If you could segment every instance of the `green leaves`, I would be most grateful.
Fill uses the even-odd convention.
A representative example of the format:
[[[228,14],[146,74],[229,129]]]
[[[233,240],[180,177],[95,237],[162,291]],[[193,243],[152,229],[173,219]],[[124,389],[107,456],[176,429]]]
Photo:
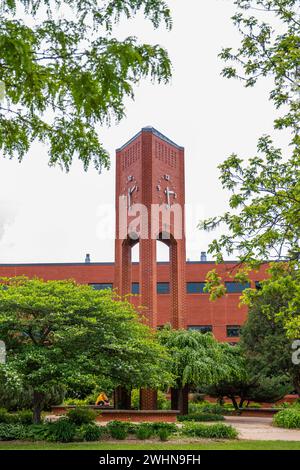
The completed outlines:
[[[223,188],[231,192],[229,203],[230,210],[221,215],[202,221],[199,225],[200,229],[210,231],[221,227],[225,232],[210,244],[208,252],[213,255],[217,263],[223,263],[225,255],[239,260],[235,269],[235,278],[242,276],[241,265],[254,269],[267,260],[280,260],[291,261],[300,259],[300,146],[299,129],[300,115],[299,82],[300,48],[300,27],[299,6],[297,0],[235,0],[237,11],[232,19],[241,36],[241,46],[235,51],[229,47],[224,48],[219,56],[227,63],[222,74],[228,78],[237,78],[244,82],[245,86],[254,86],[261,77],[271,77],[275,85],[269,96],[276,108],[284,107],[285,114],[274,120],[274,128],[279,129],[288,129],[290,136],[290,149],[287,153],[274,145],[271,135],[264,135],[258,139],[257,154],[245,162],[234,153],[220,165],[220,180]],[[214,300],[220,297],[225,292],[220,278],[212,270],[207,279],[207,288]]]
[[[59,1],[45,0],[37,2],[19,0],[15,2],[3,1],[3,13],[0,19],[0,80],[5,86],[5,99],[0,104],[0,148],[4,156],[24,158],[34,140],[45,143],[49,150],[49,165],[58,165],[68,171],[74,158],[81,160],[85,171],[92,164],[98,171],[109,166],[109,157],[99,138],[99,125],[110,125],[112,121],[120,121],[125,115],[124,98],[134,98],[133,86],[146,77],[159,82],[167,83],[171,75],[171,66],[167,52],[158,45],[140,44],[136,38],[129,37],[120,42],[112,36],[113,24],[117,23],[123,14],[129,18],[144,9],[144,14],[157,28],[163,21],[169,29],[171,25],[170,11],[163,0],[114,0],[102,2],[95,0],[76,2],[72,0]],[[17,15],[22,5],[27,13],[26,23]],[[63,14],[65,7],[73,9],[67,20]],[[44,5],[48,9],[45,15]]]
[[[171,355],[172,359],[172,371],[176,379],[177,387],[184,387],[186,384],[201,387],[214,383],[221,379],[226,377],[230,372],[230,368],[235,366],[226,361],[225,351],[224,346],[217,342],[211,334],[202,334],[196,331],[176,330],[172,330],[168,328],[164,328],[158,334],[159,341],[164,345]]]
[[[254,86],[259,78],[269,76],[273,78],[275,87],[270,91],[270,98],[278,108],[286,104],[291,111],[286,115],[290,118],[289,126],[296,134],[299,130],[299,100],[295,102],[295,88],[299,87],[299,76],[298,71],[300,63],[300,32],[299,9],[296,0],[287,1],[277,0],[266,1],[260,0],[235,0],[238,11],[232,18],[242,37],[240,48],[236,52],[228,47],[223,49],[220,56],[228,64],[223,70],[223,75],[227,78],[237,78],[244,82],[246,87]],[[262,18],[270,18],[267,24]],[[282,27],[278,29],[278,21]],[[252,16],[249,12],[254,12]]]
[[[7,364],[0,367],[0,377],[7,387],[17,386],[26,389],[31,389],[45,397],[50,387],[63,386],[68,389],[95,387],[98,381],[105,379],[114,387],[121,385],[129,387],[157,387],[172,383],[173,377],[170,371],[170,359],[164,348],[156,341],[154,333],[145,325],[140,320],[132,305],[127,302],[122,302],[112,291],[95,291],[90,286],[78,285],[72,281],[51,281],[45,282],[38,279],[15,278],[3,281],[0,290],[0,337],[7,345]]]

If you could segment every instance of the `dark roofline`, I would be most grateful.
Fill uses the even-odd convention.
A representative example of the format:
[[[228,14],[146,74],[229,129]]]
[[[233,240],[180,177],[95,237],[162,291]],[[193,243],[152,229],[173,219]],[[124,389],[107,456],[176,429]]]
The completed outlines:
[[[5,264],[0,263],[0,267],[17,267],[40,266],[86,266],[84,267],[93,266],[114,266],[116,262],[92,262],[88,263],[82,262],[71,262],[62,263],[58,262],[58,263],[52,262],[54,263],[14,263],[8,264],[10,263],[3,263]],[[213,261],[186,261],[186,264],[205,265],[213,265],[217,264]],[[241,263],[237,260],[229,260],[219,264],[224,265]],[[160,261],[156,264],[163,265],[167,265],[170,263],[166,261]],[[266,264],[271,261],[263,261],[262,264]],[[138,262],[134,262],[131,264],[137,265],[140,263]]]
[[[164,135],[153,127],[149,126],[150,127],[145,127],[143,128],[129,140],[123,145],[119,148],[118,147],[117,151],[121,151],[140,136],[143,132],[149,132],[155,135],[162,140],[180,150],[184,150],[184,147],[180,146]]]
[[[0,267],[12,267],[33,266],[96,266],[101,265],[99,266],[115,265],[115,263],[113,262],[93,262],[89,263],[81,262],[65,262],[60,263],[60,262],[56,263],[55,262],[51,263],[23,263],[1,264],[0,262]]]

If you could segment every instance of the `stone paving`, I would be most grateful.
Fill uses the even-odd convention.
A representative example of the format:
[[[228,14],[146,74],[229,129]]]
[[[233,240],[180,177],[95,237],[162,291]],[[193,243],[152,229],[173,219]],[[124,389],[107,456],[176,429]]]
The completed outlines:
[[[239,433],[239,439],[248,440],[267,440],[296,441],[300,441],[300,430],[292,430],[279,428],[272,425],[272,418],[256,417],[225,417],[226,423],[230,424],[236,428]]]

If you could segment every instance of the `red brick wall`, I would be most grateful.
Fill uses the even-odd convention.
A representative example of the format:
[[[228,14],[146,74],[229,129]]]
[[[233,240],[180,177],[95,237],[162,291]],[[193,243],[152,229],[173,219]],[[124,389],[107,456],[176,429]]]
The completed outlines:
[[[229,340],[235,342],[237,338],[226,338],[226,325],[240,325],[246,320],[247,310],[239,307],[240,294],[228,294],[216,302],[210,302],[208,294],[186,294],[186,282],[204,282],[208,271],[215,268],[214,263],[186,263],[186,251],[184,231],[185,219],[184,211],[185,201],[184,148],[178,146],[152,128],[145,128],[116,153],[116,223],[115,264],[104,263],[74,264],[0,265],[0,276],[19,276],[38,277],[46,280],[57,279],[74,279],[80,283],[112,283],[122,296],[131,292],[131,282],[140,282],[140,295],[131,301],[137,306],[142,305],[144,314],[150,326],[155,327],[170,323],[176,328],[204,325],[212,325],[214,335],[221,341]],[[129,188],[134,186],[138,189],[132,194],[132,203],[141,203],[148,208],[148,224],[149,238],[140,240],[140,264],[131,264],[131,248],[134,242],[119,232],[119,196],[127,196]],[[171,240],[166,242],[170,248],[170,264],[156,264],[156,239],[151,238],[154,232],[151,226],[151,204],[165,204],[166,198],[164,191],[167,186],[177,194],[172,201],[181,207],[183,216],[181,222],[183,238],[178,236],[172,218],[168,227],[162,226],[161,220],[155,237],[165,231],[171,234]],[[230,275],[233,265],[229,263],[218,267],[217,270],[225,280],[232,280]],[[157,282],[170,282],[170,294],[157,295]],[[261,280],[266,276],[264,267],[259,273],[253,273],[253,282]],[[125,225],[134,220],[138,214],[125,214]],[[170,180],[164,176],[170,175]]]
[[[186,327],[185,274],[186,259],[184,229],[184,210],[185,198],[184,175],[184,150],[161,137],[151,128],[146,128],[121,149],[117,151],[116,160],[116,230],[115,253],[115,287],[122,295],[126,295],[130,290],[131,282],[139,282],[140,288],[140,303],[144,308],[144,314],[150,326],[155,327],[161,324],[156,288],[157,282],[156,245],[156,239],[163,230],[171,234],[171,240],[166,242],[170,248],[170,270],[168,278],[171,293],[169,301],[164,303],[165,318],[176,328]],[[139,272],[135,271],[133,276],[130,253],[134,242],[120,232],[120,196],[126,196],[130,187],[136,188],[132,195],[132,203],[141,204],[148,210],[147,223],[148,237],[141,236],[139,242],[139,251],[140,255]],[[166,203],[164,191],[167,185],[177,194],[171,202],[180,205],[183,215],[181,223],[183,237],[179,239],[175,230],[172,216],[168,228],[163,227],[161,220],[157,229],[152,226],[152,204],[162,205]],[[139,214],[131,215],[127,213],[126,222],[128,226],[134,221]],[[169,175],[170,180],[164,179],[165,175]]]
[[[212,325],[214,334],[219,341],[237,341],[237,338],[226,338],[226,325],[241,325],[245,320],[247,315],[247,311],[245,307],[239,308],[239,294],[228,294],[215,302],[210,302],[208,294],[186,294],[187,310],[186,321],[187,325]],[[114,264],[97,263],[83,264],[48,264],[24,265],[0,265],[0,276],[5,276],[9,277],[16,276],[25,275],[29,277],[38,277],[46,280],[65,279],[74,279],[80,283],[114,283]],[[214,263],[202,263],[186,263],[186,278],[187,282],[200,282],[205,280],[206,273],[210,270],[215,268]],[[157,309],[157,321],[158,325],[162,325],[170,321],[170,295],[166,294],[157,295],[158,308]],[[157,282],[168,282],[170,273],[169,264],[157,264]],[[251,274],[252,284],[254,288],[254,281],[263,280],[266,276],[265,268],[262,268],[259,272]],[[139,282],[139,265],[134,263],[132,267],[132,282]],[[139,296],[133,298],[134,305],[141,305],[141,300]],[[217,268],[224,276],[225,270],[225,266]],[[229,276],[225,277],[226,280],[232,280]],[[227,265],[228,270],[232,265]]]

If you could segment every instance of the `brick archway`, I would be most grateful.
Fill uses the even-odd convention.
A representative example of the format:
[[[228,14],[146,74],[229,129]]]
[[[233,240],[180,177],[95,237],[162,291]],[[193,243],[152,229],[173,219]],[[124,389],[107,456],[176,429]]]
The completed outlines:
[[[160,232],[157,238],[158,241],[165,244],[169,249],[170,279],[170,294],[171,298],[170,307],[170,322],[173,328],[176,329],[184,328],[186,326],[185,311],[186,307],[185,300],[185,258],[182,257],[182,252],[186,253],[181,244],[181,240],[176,240],[172,234],[165,232]]]
[[[167,244],[170,250],[170,318],[173,328],[182,328],[186,327],[185,278],[186,250],[185,243],[185,218],[184,214],[185,204],[184,159],[184,149],[173,142],[152,128],[144,128],[117,152],[116,169],[116,230],[115,253],[115,286],[122,296],[131,293],[132,281],[132,267],[131,252],[134,245],[139,242],[139,284],[140,298],[139,302],[144,308],[144,314],[150,327],[157,328],[157,272],[156,245],[157,239]],[[145,209],[146,215],[147,236],[141,236],[134,239],[129,233],[131,225],[134,221],[134,213],[131,209],[138,206]],[[156,392],[147,390],[141,390],[141,408],[150,409],[156,408]],[[174,211],[179,208],[181,216],[177,225],[175,220]],[[166,231],[169,235],[168,239],[164,236]],[[156,212],[152,218],[154,205]],[[168,218],[167,223],[164,216]],[[160,214],[161,209],[164,215]]]

